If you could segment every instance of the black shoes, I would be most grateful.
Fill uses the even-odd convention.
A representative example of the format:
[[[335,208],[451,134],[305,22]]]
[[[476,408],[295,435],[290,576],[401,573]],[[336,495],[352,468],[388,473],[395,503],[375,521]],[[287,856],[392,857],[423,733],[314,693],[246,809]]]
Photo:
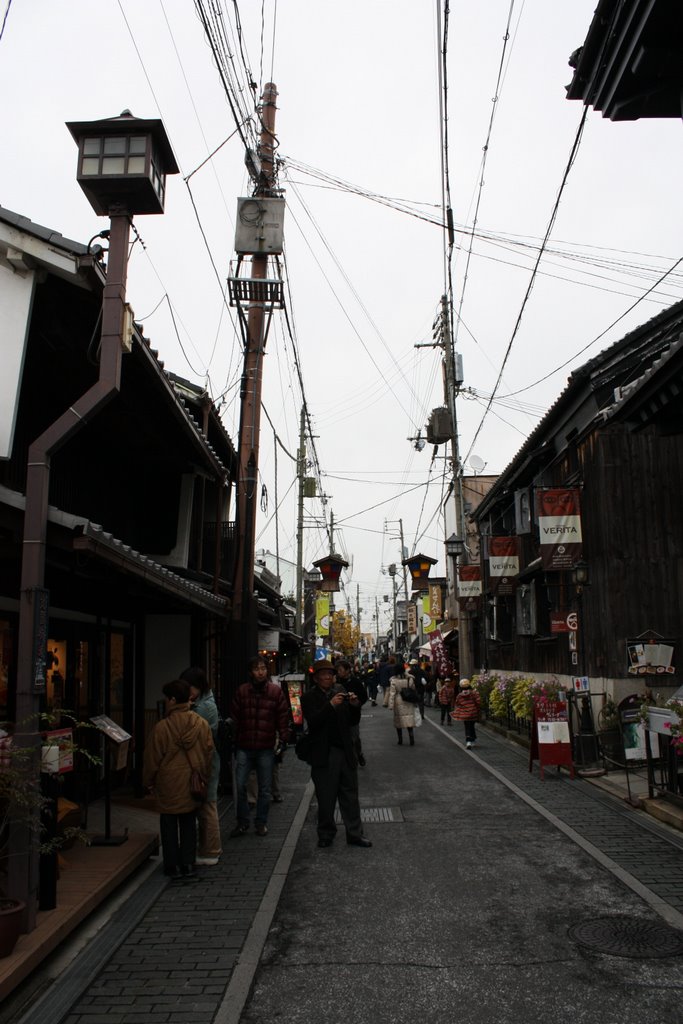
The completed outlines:
[[[333,839],[329,837],[319,837],[317,846],[321,848],[326,848],[331,846],[333,842]]]
[[[359,767],[365,767],[366,765],[366,760],[363,754],[359,753],[357,757]]]
[[[372,842],[361,835],[360,837],[347,836],[347,841],[346,839],[348,845],[357,846],[363,848],[368,848],[372,847]]]

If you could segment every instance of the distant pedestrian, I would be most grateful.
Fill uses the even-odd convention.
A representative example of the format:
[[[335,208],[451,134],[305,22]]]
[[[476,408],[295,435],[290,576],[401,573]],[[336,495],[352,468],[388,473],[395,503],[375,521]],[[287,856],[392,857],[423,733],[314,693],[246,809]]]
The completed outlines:
[[[394,675],[403,674],[403,663],[398,664],[396,656],[392,654],[387,661],[380,665],[379,672],[379,685],[381,686],[383,694],[383,707],[387,708],[389,705],[389,699],[391,679]]]
[[[455,706],[452,716],[455,720],[463,721],[465,730],[466,748],[471,749],[477,742],[476,725],[480,717],[480,694],[473,688],[470,679],[462,678],[460,682],[460,691],[455,699]]]
[[[372,706],[376,706],[377,701],[378,683],[377,664],[371,661],[365,668],[363,676],[363,680]]]
[[[313,664],[313,685],[302,697],[302,708],[311,742],[310,762],[318,807],[317,818],[318,847],[330,847],[336,835],[335,808],[337,801],[346,832],[347,844],[365,848],[372,847],[372,842],[363,836],[358,795],[358,779],[351,727],[360,721],[360,703],[357,695],[335,681],[335,668],[329,661],[321,660]]]
[[[250,680],[239,687],[232,704],[231,714],[234,721],[236,754],[237,822],[230,835],[234,838],[248,833],[250,817],[247,789],[249,775],[252,769],[256,769],[258,785],[255,819],[256,835],[267,836],[267,823],[271,797],[276,738],[286,745],[290,731],[288,702],[281,687],[270,680],[268,665],[263,657],[257,656],[249,661]]]
[[[199,667],[191,667],[182,672],[180,678],[189,684],[191,706],[192,710],[207,722],[211,730],[214,746],[206,800],[198,806],[198,841],[196,863],[202,865],[213,865],[217,864],[222,852],[217,806],[218,785],[220,772],[220,757],[215,745],[220,717],[211,686],[204,670]]]
[[[192,795],[190,783],[193,770],[199,770],[205,778],[209,778],[213,748],[211,729],[205,720],[190,710],[190,685],[185,680],[173,680],[162,688],[165,699],[165,717],[156,724],[145,749],[143,773],[143,785],[153,793],[159,810],[164,873],[177,881],[197,881],[199,877],[195,870],[197,801]]]
[[[415,682],[415,690],[418,698],[417,703],[421,718],[424,718],[424,712],[426,689],[426,681],[422,673],[419,663],[416,659],[411,659],[409,665],[407,673]]]
[[[417,695],[414,679],[408,675],[396,675],[391,678],[390,687],[389,706],[393,711],[393,722],[397,733],[399,746],[403,744],[403,728],[407,728],[409,743],[412,747],[415,743],[414,736],[414,730],[416,722],[416,715],[420,714],[417,702]],[[415,694],[415,702],[407,701],[400,692],[405,689],[411,689]]]
[[[439,701],[441,717],[440,721],[442,726],[446,722],[448,726],[452,725],[450,714],[453,709],[455,694],[453,682],[448,676],[443,682],[439,692]]]

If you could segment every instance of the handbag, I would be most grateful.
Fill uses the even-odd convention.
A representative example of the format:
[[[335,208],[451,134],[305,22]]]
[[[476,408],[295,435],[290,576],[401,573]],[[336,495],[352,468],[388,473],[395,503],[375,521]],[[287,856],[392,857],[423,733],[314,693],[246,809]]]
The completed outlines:
[[[313,743],[311,735],[306,732],[298,736],[295,745],[295,753],[297,758],[311,765]]]
[[[198,802],[205,802],[208,794],[208,785],[207,781],[199,769],[193,767],[193,766],[186,748],[185,753],[191,770],[190,783],[190,791],[192,798]]]
[[[418,703],[418,695],[415,689],[411,687],[403,687],[400,692],[400,697],[404,702],[414,704]]]

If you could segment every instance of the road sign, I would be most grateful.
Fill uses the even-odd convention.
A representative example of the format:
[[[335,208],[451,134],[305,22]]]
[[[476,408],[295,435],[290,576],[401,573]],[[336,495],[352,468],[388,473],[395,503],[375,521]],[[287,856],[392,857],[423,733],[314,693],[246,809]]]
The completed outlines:
[[[577,612],[570,612],[567,616],[566,621],[568,629],[573,632],[578,630],[578,616]]]

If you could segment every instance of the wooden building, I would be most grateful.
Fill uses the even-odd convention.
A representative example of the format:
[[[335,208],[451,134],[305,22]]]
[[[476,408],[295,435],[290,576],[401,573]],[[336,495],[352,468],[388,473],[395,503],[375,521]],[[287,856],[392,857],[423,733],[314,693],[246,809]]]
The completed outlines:
[[[568,385],[473,514],[482,537],[484,663],[492,670],[518,671],[538,676],[553,673],[569,683],[576,676],[590,676],[592,688],[620,698],[649,688],[671,693],[680,684],[681,632],[683,606],[683,305],[680,301],[572,372]],[[559,489],[561,501],[575,496],[579,513],[564,520],[580,530],[578,536],[569,534],[558,561],[550,565],[542,544],[549,520],[541,497]],[[502,587],[490,555],[492,538],[511,538],[518,560],[518,574],[512,559]]]

